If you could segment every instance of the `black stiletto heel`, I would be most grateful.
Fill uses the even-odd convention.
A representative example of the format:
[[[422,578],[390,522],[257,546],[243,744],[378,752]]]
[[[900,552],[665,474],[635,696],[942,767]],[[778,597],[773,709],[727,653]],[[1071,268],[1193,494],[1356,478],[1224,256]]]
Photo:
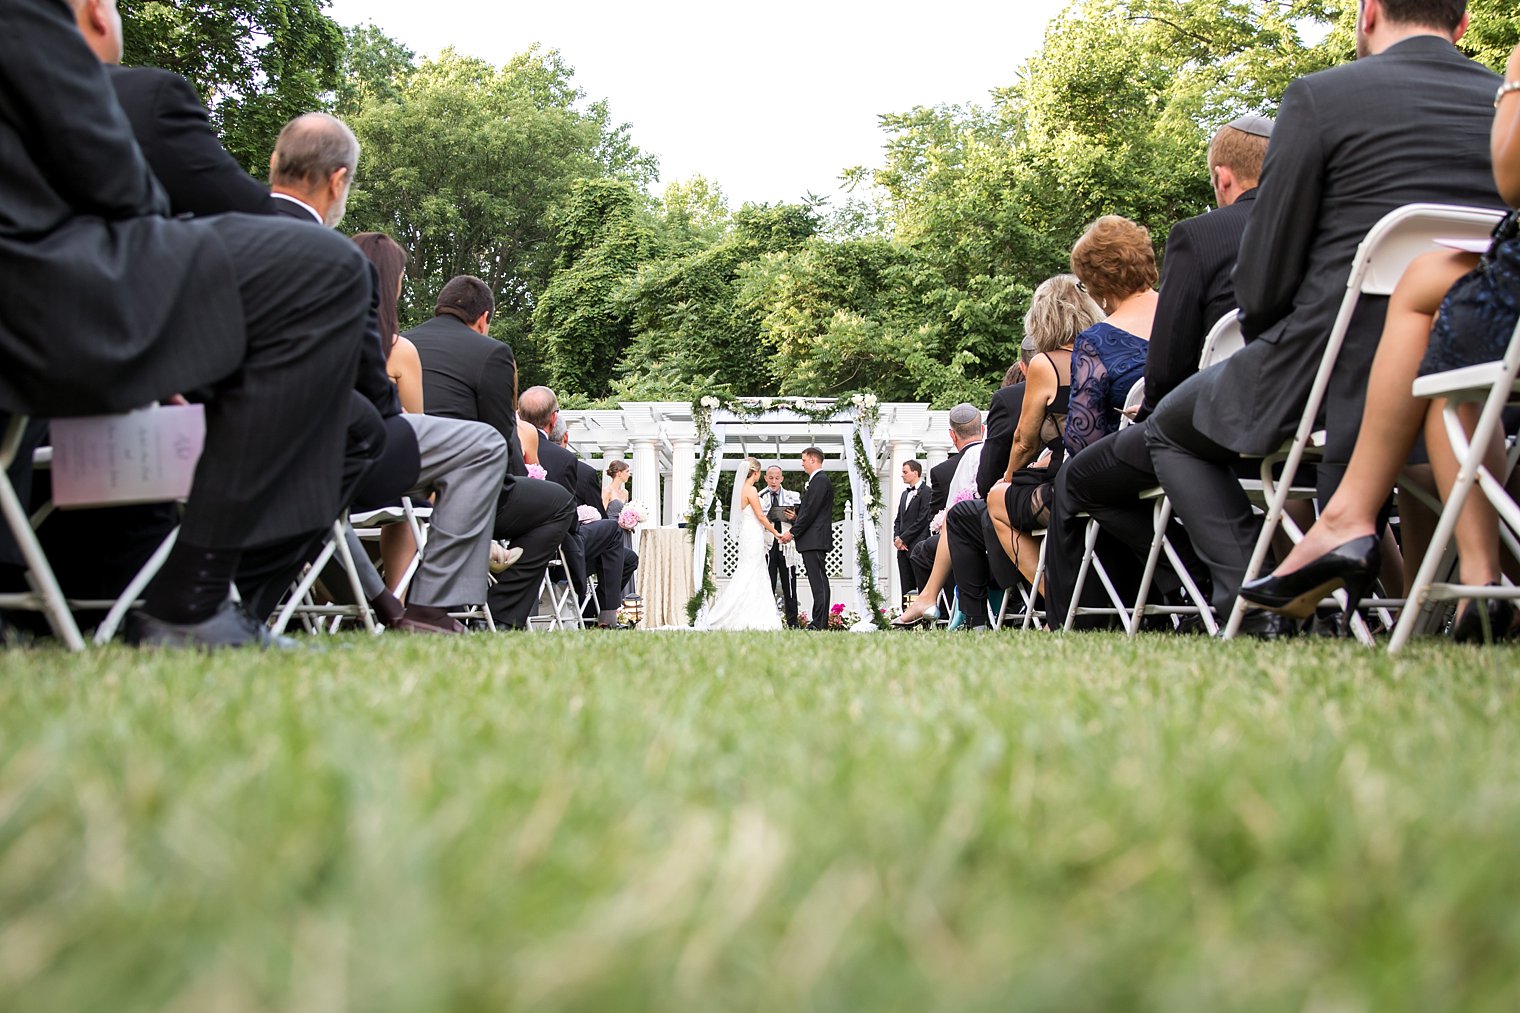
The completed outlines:
[[[1381,563],[1380,540],[1377,535],[1366,535],[1343,544],[1289,574],[1262,577],[1242,585],[1239,596],[1253,605],[1298,619],[1306,619],[1326,595],[1337,588],[1345,588],[1348,598],[1347,617],[1375,582]]]

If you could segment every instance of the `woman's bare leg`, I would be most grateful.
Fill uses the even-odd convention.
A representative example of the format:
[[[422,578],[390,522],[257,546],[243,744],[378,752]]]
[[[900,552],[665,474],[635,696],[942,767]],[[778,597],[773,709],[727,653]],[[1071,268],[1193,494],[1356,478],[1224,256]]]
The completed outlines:
[[[416,545],[410,529],[406,524],[390,524],[383,527],[380,534],[380,547],[383,570],[388,588],[394,592],[416,552]]]
[[[1010,560],[1017,560],[1019,555],[1014,529],[1011,524],[1007,509],[1007,491],[1011,484],[1001,481],[994,484],[988,495],[987,501],[988,516],[992,522],[999,541]]]
[[[951,561],[947,531],[942,527],[936,549],[936,552],[930,576],[918,593],[913,604],[904,610],[898,621],[905,625],[920,618],[934,605],[945,586],[951,572]]]
[[[1320,518],[1277,568],[1278,574],[1290,573],[1349,540],[1376,532],[1376,518],[1414,444],[1426,414],[1426,401],[1412,397],[1411,388],[1427,346],[1433,317],[1450,286],[1477,263],[1474,255],[1449,250],[1424,254],[1411,263],[1390,298],[1384,329],[1369,378],[1363,421],[1346,473],[1330,502],[1324,505]]]

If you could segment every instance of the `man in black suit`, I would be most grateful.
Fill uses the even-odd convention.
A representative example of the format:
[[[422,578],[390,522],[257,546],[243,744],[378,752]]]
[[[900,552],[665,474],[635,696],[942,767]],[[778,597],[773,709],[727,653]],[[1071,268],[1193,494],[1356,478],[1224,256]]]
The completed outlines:
[[[923,488],[923,466],[916,460],[904,462],[901,472],[905,486],[894,522],[894,538],[902,592],[907,593],[917,590],[918,584],[909,556],[911,547],[927,535],[930,516],[928,491]]]
[[[812,597],[811,630],[827,630],[831,604],[830,585],[826,567],[826,556],[832,548],[834,495],[832,484],[822,471],[824,455],[818,447],[810,447],[801,453],[802,467],[809,477],[800,504],[793,514],[792,530],[780,536],[782,542],[794,542],[803,559]]]
[[[585,593],[588,573],[597,573],[600,612],[595,618],[599,625],[609,627],[616,625],[616,614],[621,601],[621,589],[637,567],[637,556],[625,545],[618,523],[605,517],[598,490],[586,485],[582,472],[583,463],[553,435],[561,424],[557,397],[549,387],[537,386],[524,391],[518,402],[522,419],[538,428],[540,435],[538,454],[548,482],[557,484],[571,495],[580,506],[595,510],[602,518],[583,524],[577,522],[564,544],[572,585],[579,596]],[[596,471],[585,465],[595,483]]]
[[[1163,397],[1196,371],[1204,340],[1215,322],[1236,308],[1231,276],[1255,199],[1273,125],[1270,119],[1252,114],[1219,128],[1208,147],[1208,169],[1219,208],[1174,224],[1167,241],[1161,289],[1147,355],[1144,398],[1139,421],[1092,444],[1068,461],[1056,477],[1048,527],[1046,594],[1050,615],[1064,618],[1084,547],[1086,520],[1076,516],[1084,512],[1097,519],[1103,534],[1097,548],[1111,577],[1121,584],[1137,585],[1153,534],[1153,503],[1138,499],[1140,493],[1158,484],[1146,440],[1148,416]],[[1169,533],[1173,545],[1186,559],[1192,552],[1185,531],[1175,523]],[[1181,585],[1165,566],[1156,573],[1157,588],[1165,594]],[[1101,604],[1102,589],[1095,580],[1089,584],[1093,605]]]
[[[783,606],[783,614],[788,628],[796,628],[798,624],[798,604],[795,548],[790,548],[778,538],[772,538],[767,553],[767,565],[773,593],[779,585]],[[800,496],[783,487],[783,472],[779,466],[773,465],[767,468],[765,475],[766,486],[759,494],[762,511],[781,534],[791,529],[791,522],[786,519],[788,511],[800,505]]]
[[[985,496],[1005,472],[1022,407],[1025,383],[1021,380],[1002,387],[991,399],[985,425],[985,438],[977,475],[978,497],[950,506],[946,519],[953,580],[967,629],[989,627],[988,591],[990,586],[1007,590],[1016,587],[1018,573],[1002,546],[987,510]]]
[[[1498,76],[1466,57],[1453,44],[1466,30],[1465,4],[1457,0],[1362,0],[1357,23],[1358,60],[1297,79],[1283,95],[1256,203],[1241,246],[1233,283],[1247,346],[1227,360],[1184,381],[1159,404],[1145,432],[1156,472],[1213,578],[1213,601],[1221,611],[1231,608],[1260,527],[1232,469],[1241,456],[1269,454],[1293,435],[1345,289],[1349,264],[1366,232],[1386,213],[1408,203],[1426,201],[1493,207],[1501,205],[1491,174],[1489,131]],[[1359,426],[1367,376],[1388,300],[1363,296],[1346,337],[1325,398],[1326,461],[1338,466],[1347,460]],[[1321,503],[1332,493],[1341,468],[1322,465],[1318,470]]]
[[[525,550],[517,563],[500,574],[488,597],[497,624],[522,629],[536,604],[543,573],[576,523],[573,487],[528,479],[517,429],[515,402],[516,364],[510,347],[487,336],[495,299],[484,282],[468,275],[449,280],[437,298],[433,319],[405,333],[417,348],[423,369],[424,405],[427,415],[484,422],[494,427],[509,446],[508,472],[497,500],[493,537],[510,539],[514,547]]]
[[[45,417],[121,412],[176,393],[205,392],[207,435],[178,540],[130,630],[135,642],[171,645],[268,644],[265,628],[227,598],[228,583],[242,570],[326,528],[337,514],[347,389],[353,385],[371,287],[365,258],[343,238],[264,217],[230,215],[199,221],[170,219],[167,201],[145,163],[98,59],[85,45],[63,0],[9,0],[0,10],[0,168],[8,182],[0,202],[0,269],[8,281],[0,339],[0,410]],[[96,6],[95,17],[120,27],[112,0],[81,0]]]
[[[497,501],[507,466],[507,444],[492,427],[482,422],[403,413],[384,359],[376,315],[361,358],[361,385],[383,417],[388,435],[384,454],[365,477],[357,498],[362,502],[384,504],[403,494],[433,499],[428,538],[402,610],[384,584],[350,528],[347,537],[367,597],[385,625],[404,632],[458,634],[465,628],[449,614],[487,601],[487,563]],[[359,156],[359,144],[345,123],[325,113],[311,113],[293,119],[281,132],[269,164],[274,212],[331,228],[340,223]]]

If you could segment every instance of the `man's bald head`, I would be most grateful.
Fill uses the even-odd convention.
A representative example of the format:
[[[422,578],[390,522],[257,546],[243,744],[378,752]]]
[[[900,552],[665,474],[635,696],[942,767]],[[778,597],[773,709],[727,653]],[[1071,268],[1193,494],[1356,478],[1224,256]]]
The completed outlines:
[[[556,394],[547,386],[533,386],[521,393],[518,400],[518,411],[520,416],[540,430],[548,431],[553,423],[554,416],[559,407]]]
[[[88,46],[104,64],[120,64],[123,52],[123,39],[121,21],[116,0],[70,0],[78,27]]]
[[[282,129],[270,161],[270,184],[274,191],[298,198],[318,210],[327,226],[335,227],[343,217],[348,192],[356,170],[361,147],[353,133],[343,121],[326,113],[314,112],[295,117]]]

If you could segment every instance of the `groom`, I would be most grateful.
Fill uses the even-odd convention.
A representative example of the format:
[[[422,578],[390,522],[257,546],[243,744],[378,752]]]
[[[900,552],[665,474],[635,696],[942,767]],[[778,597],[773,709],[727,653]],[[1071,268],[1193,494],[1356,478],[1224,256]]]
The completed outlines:
[[[830,587],[826,569],[826,555],[832,547],[832,521],[834,494],[830,480],[821,472],[824,458],[823,452],[814,446],[802,451],[801,465],[808,478],[799,507],[794,513],[794,521],[791,531],[782,536],[782,541],[795,541],[804,562],[813,601],[810,628],[816,630],[827,630],[830,611]]]

